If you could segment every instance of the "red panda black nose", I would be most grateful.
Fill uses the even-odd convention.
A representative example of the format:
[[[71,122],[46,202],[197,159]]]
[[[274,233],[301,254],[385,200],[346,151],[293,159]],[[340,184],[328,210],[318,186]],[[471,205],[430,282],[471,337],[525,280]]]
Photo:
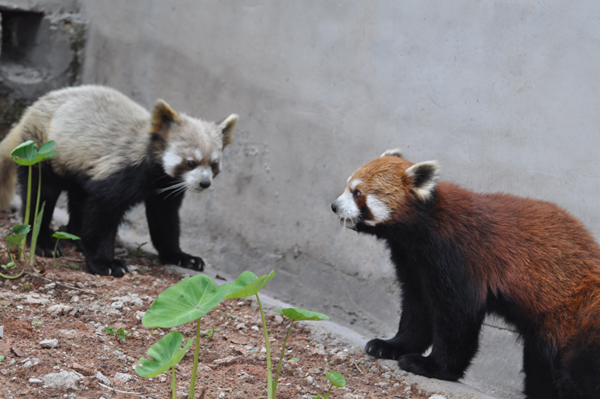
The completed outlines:
[[[209,187],[211,185],[211,181],[207,179],[205,179],[201,181],[199,185],[200,185],[200,187],[204,189]]]
[[[337,213],[337,206],[336,202],[334,202],[331,204],[331,208],[334,213]]]

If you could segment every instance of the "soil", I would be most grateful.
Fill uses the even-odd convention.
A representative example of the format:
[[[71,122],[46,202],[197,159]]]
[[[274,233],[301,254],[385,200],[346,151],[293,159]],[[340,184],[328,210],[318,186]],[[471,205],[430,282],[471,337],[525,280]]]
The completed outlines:
[[[69,266],[54,265],[52,259],[37,257],[33,268],[18,260],[16,268],[8,270],[0,269],[0,273],[14,276],[24,269],[24,275],[16,280],[0,279],[0,355],[6,357],[0,363],[1,398],[170,398],[170,371],[150,380],[136,375],[135,367],[148,348],[169,331],[179,330],[186,338],[195,338],[195,325],[189,324],[173,329],[147,329],[141,324],[141,319],[159,293],[186,277],[160,265],[153,255],[126,248],[117,242],[117,257],[131,265],[131,271],[123,279],[86,273],[83,255],[70,242],[61,242],[63,256],[55,261]],[[376,360],[330,336],[313,335],[307,323],[295,323],[288,344],[277,393],[277,399],[308,398],[325,393],[329,385],[324,372],[338,370],[347,380],[344,388],[333,388],[330,398],[358,399],[363,398],[445,398],[422,390],[402,378],[404,373],[381,364]],[[202,336],[195,398],[266,398],[266,358],[260,314],[255,301],[248,299],[226,300],[201,320]],[[273,359],[278,358],[289,323],[271,310],[266,314]],[[193,346],[176,368],[178,397],[187,398],[193,359]],[[9,263],[4,239],[19,222],[14,213],[0,212],[0,265]],[[69,372],[74,379],[69,388],[53,387],[50,378],[60,372]],[[129,335],[123,339],[109,334],[107,327],[125,330]],[[57,340],[56,348],[46,348],[40,343],[45,340]]]

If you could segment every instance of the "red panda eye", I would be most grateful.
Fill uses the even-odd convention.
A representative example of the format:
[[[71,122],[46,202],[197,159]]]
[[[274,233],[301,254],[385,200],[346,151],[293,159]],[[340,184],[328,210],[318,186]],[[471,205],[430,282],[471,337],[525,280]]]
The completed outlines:
[[[190,169],[194,169],[196,166],[196,162],[192,160],[188,160],[187,164]]]
[[[354,189],[353,196],[356,199],[360,197],[361,196],[361,192],[357,189],[355,191]]]

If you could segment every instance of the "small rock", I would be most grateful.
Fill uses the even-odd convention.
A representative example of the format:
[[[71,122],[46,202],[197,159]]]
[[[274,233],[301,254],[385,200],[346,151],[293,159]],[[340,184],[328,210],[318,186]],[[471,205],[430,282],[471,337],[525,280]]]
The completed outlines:
[[[444,396],[435,394],[435,395],[430,396],[429,399],[446,399],[446,397]]]
[[[245,304],[245,302],[243,301],[241,301],[236,304],[239,306],[244,306]]]
[[[44,385],[50,388],[54,388],[71,389],[78,390],[77,382],[84,378],[78,374],[74,372],[61,371],[60,373],[54,373],[48,374],[44,376]]]
[[[91,369],[87,367],[81,365],[77,363],[73,363],[71,367],[72,369],[81,374],[85,376],[92,376],[94,375],[94,371]]]
[[[19,357],[23,357],[24,355],[24,354],[23,350],[17,347],[15,347],[11,349],[15,355]]]
[[[61,329],[63,330],[59,330],[59,333],[68,338],[73,338],[76,334],[77,336],[77,331],[75,330],[71,330]]]
[[[230,363],[236,360],[238,358],[234,356],[229,356],[224,358],[215,360],[214,361],[215,364],[219,364]]]
[[[0,339],[3,339],[4,330],[4,326],[0,326]]]
[[[127,382],[134,378],[132,375],[124,373],[116,372],[114,378],[119,380],[123,382]]]
[[[56,283],[49,283],[44,286],[44,289],[54,289],[56,287]]]
[[[238,329],[242,329],[246,328],[246,324],[244,323],[239,323],[235,325],[235,328]]]
[[[95,375],[96,379],[102,383],[103,384],[108,386],[112,386],[112,382],[105,376],[99,371],[96,371]]]
[[[47,349],[53,348],[57,348],[59,345],[59,343],[57,339],[46,339],[48,340],[44,340],[39,343],[42,347],[43,348],[49,348]]]
[[[116,301],[111,304],[111,307],[117,309],[122,309],[124,307],[124,303],[120,301]]]
[[[135,315],[136,319],[141,321],[143,318],[145,314],[145,312],[140,311],[136,311]]]
[[[284,320],[282,316],[278,314],[277,313],[274,317],[274,321],[278,324],[282,324]]]
[[[342,363],[346,361],[348,357],[348,353],[347,352],[339,351],[341,352],[337,352],[333,357],[333,362],[336,364]]]
[[[28,380],[30,384],[42,384],[43,382],[42,380],[35,378],[29,378],[29,380]]]
[[[39,298],[39,294],[31,294],[26,297],[25,302],[28,304],[44,304],[50,301],[46,298]],[[33,295],[37,295],[38,298],[34,297],[33,296]]]
[[[64,314],[69,312],[73,310],[73,307],[63,304],[58,304],[50,306],[47,308],[47,312],[54,316]]]
[[[252,326],[251,329],[255,331],[259,331],[259,330],[258,326]]]

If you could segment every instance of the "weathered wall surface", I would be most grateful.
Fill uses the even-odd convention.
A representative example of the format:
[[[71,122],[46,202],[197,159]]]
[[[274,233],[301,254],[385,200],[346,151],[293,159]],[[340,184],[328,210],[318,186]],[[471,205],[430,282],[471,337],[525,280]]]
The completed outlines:
[[[0,19],[2,23],[0,32],[2,39],[0,65],[0,137],[2,137],[19,118],[25,108],[40,96],[51,90],[80,83],[82,52],[85,42],[85,24],[78,15],[78,2],[74,0],[65,1],[55,0],[0,0]]]
[[[149,108],[157,98],[164,98],[177,110],[217,121],[235,111],[241,116],[233,145],[227,149],[224,169],[209,192],[187,198],[183,209],[183,247],[233,275],[248,269],[260,274],[277,268],[277,276],[269,286],[272,293],[361,328],[387,334],[395,331],[398,309],[393,274],[382,247],[372,239],[341,229],[329,207],[354,169],[390,148],[401,147],[410,161],[438,160],[443,168],[443,178],[477,191],[503,191],[557,202],[584,220],[597,237],[600,232],[600,213],[596,193],[600,190],[599,149],[600,3],[590,0],[575,2],[522,1],[486,2],[458,1],[381,1],[345,2],[256,0],[252,1],[82,1],[82,12],[89,22],[83,82],[113,85]],[[139,209],[131,215],[135,229],[146,225]]]

